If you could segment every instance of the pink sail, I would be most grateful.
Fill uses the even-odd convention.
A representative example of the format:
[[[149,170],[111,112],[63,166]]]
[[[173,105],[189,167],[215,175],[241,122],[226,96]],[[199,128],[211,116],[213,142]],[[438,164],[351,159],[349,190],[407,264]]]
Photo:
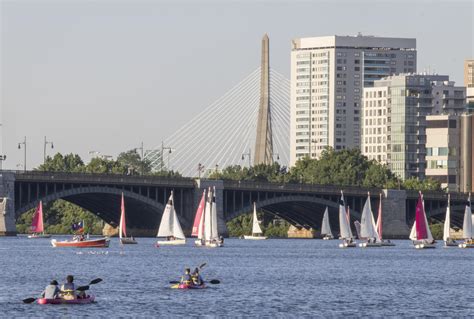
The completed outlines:
[[[421,192],[420,191],[416,209],[416,214],[415,218],[416,226],[416,232],[417,238],[418,240],[427,239],[428,237],[427,230],[427,226],[425,220],[425,214],[422,196]]]
[[[125,211],[124,200],[124,196],[122,192],[121,205],[121,210],[120,227],[121,232],[126,238],[126,224]]]
[[[40,233],[44,231],[43,218],[43,212],[42,205],[42,201],[40,201],[35,211],[32,222],[31,231],[34,233]]]
[[[204,211],[205,199],[205,191],[204,191],[200,202],[196,212],[191,236],[198,236],[200,221],[201,221],[201,217]]]
[[[379,206],[378,210],[377,225],[376,223],[377,232],[381,240],[382,238],[382,194],[380,194]]]

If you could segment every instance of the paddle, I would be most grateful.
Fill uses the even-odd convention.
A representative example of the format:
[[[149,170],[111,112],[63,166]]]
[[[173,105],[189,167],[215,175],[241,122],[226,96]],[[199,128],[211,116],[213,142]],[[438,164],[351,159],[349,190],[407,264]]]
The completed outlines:
[[[220,281],[216,279],[212,279],[214,280],[210,280],[209,283],[214,284],[220,284]],[[179,281],[171,281],[168,283],[173,284],[178,284],[181,282]]]
[[[101,278],[97,278],[93,280],[89,283],[90,284],[89,285],[83,286],[78,287],[76,290],[77,291],[85,291],[90,289],[90,287],[88,286],[91,285],[96,284],[102,281],[102,279]],[[24,303],[29,304],[35,301],[38,298],[27,298],[22,300],[23,302]]]

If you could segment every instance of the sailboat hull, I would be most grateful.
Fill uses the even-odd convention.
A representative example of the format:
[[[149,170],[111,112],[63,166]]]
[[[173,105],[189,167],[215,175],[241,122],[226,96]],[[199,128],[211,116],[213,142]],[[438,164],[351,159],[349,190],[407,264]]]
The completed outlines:
[[[333,237],[329,236],[325,236],[321,239],[326,240],[330,240],[335,239]]]
[[[133,238],[120,238],[121,245],[122,244],[137,244],[137,241]]]
[[[395,246],[395,244],[391,242],[383,241],[382,241],[381,245],[385,247],[385,246],[390,247]]]
[[[371,243],[365,242],[363,243],[359,243],[359,247],[365,248],[378,247],[382,247],[382,243],[379,242],[375,243]]]
[[[459,248],[474,248],[474,240],[470,240],[466,241],[458,245]]]
[[[244,235],[244,239],[251,240],[263,240],[268,238],[265,236],[250,236]]]
[[[186,243],[186,239],[176,239],[172,240],[169,240],[157,241],[157,245],[164,246],[185,245]]]
[[[417,249],[429,249],[436,248],[436,244],[434,243],[418,242],[417,244],[415,241],[414,246]]]
[[[356,247],[356,243],[354,242],[350,243],[344,242],[339,244],[339,248],[351,248]]]
[[[458,247],[459,244],[454,241],[445,241],[444,243],[444,247]]]

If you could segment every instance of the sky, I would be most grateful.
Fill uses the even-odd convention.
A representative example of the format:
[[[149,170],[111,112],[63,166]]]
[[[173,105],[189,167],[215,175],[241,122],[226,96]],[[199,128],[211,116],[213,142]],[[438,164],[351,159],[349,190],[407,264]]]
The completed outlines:
[[[461,86],[463,79],[463,60],[473,57],[474,1],[157,1],[114,1],[110,0],[78,1],[61,0],[51,1],[14,1],[0,0],[0,98],[2,131],[0,152],[7,156],[2,168],[23,169],[23,149],[18,149],[18,143],[27,137],[27,169],[42,164],[44,136],[54,143],[54,149],[46,152],[77,153],[87,162],[90,150],[113,156],[139,146],[143,142],[146,149],[158,148],[163,141],[259,66],[261,38],[265,32],[269,34],[271,67],[289,78],[291,39],[301,37],[362,34],[380,36],[417,38],[418,71],[430,70],[440,74],[447,74]]]

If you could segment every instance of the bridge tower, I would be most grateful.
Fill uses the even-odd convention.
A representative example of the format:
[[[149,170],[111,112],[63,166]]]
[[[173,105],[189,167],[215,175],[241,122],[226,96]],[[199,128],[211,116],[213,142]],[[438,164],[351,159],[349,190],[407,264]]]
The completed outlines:
[[[257,123],[257,128],[254,155],[254,165],[263,164],[273,164],[273,152],[272,129],[271,120],[270,97],[269,76],[270,78],[269,65],[269,38],[267,34],[264,34],[262,41],[261,74],[260,89],[260,102]]]

